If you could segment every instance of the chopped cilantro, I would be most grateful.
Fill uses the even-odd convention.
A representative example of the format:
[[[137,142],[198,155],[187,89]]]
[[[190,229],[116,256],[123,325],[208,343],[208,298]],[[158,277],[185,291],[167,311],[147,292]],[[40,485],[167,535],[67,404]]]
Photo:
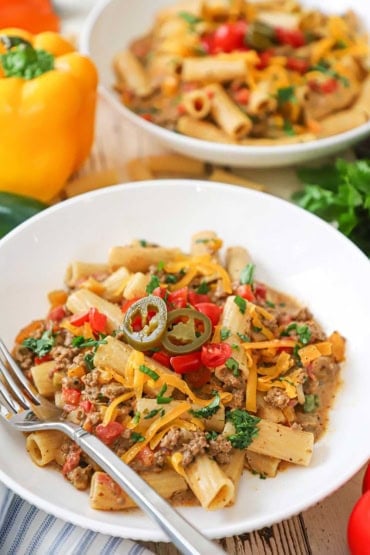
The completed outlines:
[[[199,409],[195,409],[188,411],[190,412],[197,417],[207,419],[211,417],[219,410],[220,406],[220,396],[218,392],[215,392],[215,395],[211,402],[206,406]]]
[[[240,277],[240,283],[243,284],[247,284],[252,285],[254,280],[254,277],[255,265],[251,263],[249,263],[241,270]]]
[[[203,280],[199,286],[196,291],[199,294],[207,294],[209,291],[209,285],[205,282]]]
[[[349,80],[332,69],[331,68],[330,64],[324,60],[320,60],[317,64],[311,67],[309,71],[317,71],[322,73],[339,81],[344,85],[342,86],[348,87],[349,85]]]
[[[36,339],[32,337],[27,338],[23,340],[22,345],[30,350],[37,356],[41,358],[50,352],[55,343],[55,339],[53,335],[49,331],[45,331],[39,339]]]
[[[252,325],[252,330],[253,332],[258,333],[262,331],[262,328],[261,327],[253,326]]]
[[[143,247],[147,247],[148,244],[146,240],[142,239],[140,239],[139,242],[140,246]]]
[[[295,360],[297,366],[301,367],[303,366],[302,363],[299,353],[300,346],[298,344],[294,346],[293,351],[293,356]]]
[[[207,431],[205,434],[206,438],[208,442],[216,440],[218,436],[218,433],[216,431],[212,430],[213,431]]]
[[[176,275],[172,274],[167,274],[165,278],[165,283],[168,284],[172,284],[177,283],[178,279]]]
[[[300,342],[304,345],[308,344],[311,338],[311,333],[310,328],[306,325],[298,325],[298,324],[294,322],[290,324],[289,324],[287,328],[281,333],[281,336],[289,336],[291,331],[295,331],[298,337]]]
[[[268,300],[266,300],[265,303],[266,305],[272,308],[275,308],[275,303],[272,302]]]
[[[228,413],[226,418],[235,426],[235,433],[228,436],[228,438],[234,448],[241,449],[245,449],[252,443],[253,439],[257,436],[259,431],[257,425],[261,419],[251,415],[247,411],[240,409],[234,409]]]
[[[284,122],[283,129],[286,135],[289,136],[295,136],[296,134],[296,133],[292,124],[289,120],[285,119]]]
[[[314,412],[319,405],[319,400],[317,395],[313,394],[306,394],[305,397],[305,401],[303,407],[304,412],[307,413]]]
[[[173,399],[170,397],[165,397],[163,396],[164,394],[167,390],[167,386],[168,385],[164,384],[158,394],[157,399],[156,397],[157,404],[166,404],[170,403]]]
[[[163,262],[162,260],[158,262],[157,267],[157,271],[161,271],[163,270],[165,265],[164,260]]]
[[[84,357],[84,361],[86,365],[89,370],[93,370],[95,368],[94,361],[94,352],[88,352]]]
[[[220,331],[220,335],[221,341],[225,341],[231,334],[231,332],[228,328],[224,327],[222,327]]]
[[[234,297],[234,302],[238,307],[241,313],[244,314],[246,310],[247,304],[246,300],[242,297],[238,295]]]
[[[139,367],[139,371],[140,371],[148,376],[155,381],[157,381],[158,380],[160,376],[156,372],[145,365],[140,365]]]
[[[237,361],[232,357],[231,357],[227,359],[225,365],[228,369],[232,371],[233,375],[237,377],[240,375],[239,365]]]
[[[191,26],[193,26],[198,23],[202,21],[202,19],[195,15],[189,12],[184,11],[180,11],[179,13],[178,11],[178,16],[188,23]]]
[[[133,424],[137,425],[140,421],[141,415],[139,411],[136,411],[134,416],[133,419]]]
[[[146,291],[148,294],[152,294],[155,289],[160,286],[160,282],[158,276],[154,275],[152,275],[150,280],[147,286],[146,287]]]
[[[144,416],[144,419],[150,419],[157,415],[160,411],[162,409],[154,409],[149,412],[149,413]]]
[[[235,350],[240,350],[240,346],[237,344],[233,343],[231,346],[232,349]]]
[[[287,87],[283,87],[278,89],[277,92],[277,99],[279,104],[289,103],[287,102],[296,103],[295,88],[294,86],[289,86]]]
[[[145,437],[141,434],[137,432],[131,432],[131,434],[130,439],[135,443],[139,442],[143,442],[145,439]]]
[[[241,341],[245,342],[249,342],[251,341],[249,337],[245,334],[238,332],[237,333],[238,337],[242,340]]]
[[[104,335],[102,333],[100,337],[98,340],[92,338],[86,339],[82,336],[77,336],[73,337],[72,342],[72,346],[74,347],[83,348],[88,347],[92,347],[96,350],[98,346],[102,344],[106,344],[107,342]]]

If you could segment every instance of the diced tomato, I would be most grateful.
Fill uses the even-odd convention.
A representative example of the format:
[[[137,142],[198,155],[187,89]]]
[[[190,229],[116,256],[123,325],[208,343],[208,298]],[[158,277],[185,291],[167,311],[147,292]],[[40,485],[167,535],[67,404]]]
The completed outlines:
[[[285,45],[289,45],[294,48],[298,48],[305,45],[306,42],[304,34],[300,29],[292,29],[276,28],[275,31],[278,42]]]
[[[73,469],[77,467],[80,461],[81,451],[80,449],[75,449],[70,452],[67,456],[66,460],[62,468],[62,472],[64,476],[65,475],[72,471]]]
[[[201,356],[201,360],[204,365],[210,368],[215,368],[224,364],[227,359],[231,357],[232,351],[231,346],[227,343],[208,343],[202,347]]]
[[[138,300],[141,298],[139,296],[138,298],[130,299],[131,300],[126,300],[122,303],[121,307],[121,311],[124,313],[126,313],[129,308]]]
[[[139,115],[141,116],[141,118],[149,122],[153,122],[153,115],[150,113],[143,113]]]
[[[337,80],[333,78],[329,78],[323,82],[321,82],[314,80],[309,81],[308,84],[311,89],[311,90],[324,94],[329,94],[335,92],[335,91],[338,87],[338,82]]]
[[[96,426],[95,433],[105,444],[109,445],[119,437],[125,428],[119,422],[113,421],[106,425],[100,424]]]
[[[244,284],[239,286],[238,286],[236,290],[236,294],[241,297],[242,297],[247,300],[253,302],[255,301],[255,296],[252,290],[252,288],[250,284]]]
[[[301,58],[295,58],[291,57],[286,60],[288,61],[287,62],[286,67],[291,70],[296,71],[302,74],[306,73],[308,70],[310,66],[309,62]]]
[[[348,522],[347,533],[347,539],[351,555],[369,555],[370,537],[370,528],[369,524],[370,520],[370,491],[366,491],[360,498],[355,505],[352,511]]]
[[[267,290],[265,285],[261,283],[255,283],[254,286],[254,292],[255,296],[258,300],[262,300],[262,301],[266,300]]]
[[[233,95],[235,100],[240,104],[244,105],[248,104],[250,96],[250,92],[248,88],[244,87],[243,87],[235,91]]]
[[[82,326],[84,323],[89,322],[94,333],[104,333],[106,329],[107,320],[107,316],[99,311],[98,309],[94,308],[90,308],[89,311],[81,315],[75,315],[70,319],[70,323],[75,326]]]
[[[63,388],[62,391],[62,397],[65,404],[76,406],[79,404],[81,393],[79,390],[72,388]]]
[[[49,354],[47,354],[42,357],[35,357],[34,360],[34,364],[37,365],[41,364],[45,362],[53,360],[52,356]]]
[[[90,400],[86,399],[79,401],[79,406],[83,409],[85,413],[89,413],[93,409],[93,405]]]
[[[222,310],[222,308],[215,304],[210,302],[201,302],[203,303],[199,303],[195,304],[195,308],[200,312],[206,315],[211,321],[213,326],[215,326],[218,324]]]
[[[190,372],[194,372],[198,370],[201,366],[201,352],[197,351],[192,353],[170,357],[170,361],[171,365],[175,372],[181,374],[186,374]]]
[[[152,358],[159,363],[168,368],[170,368],[171,364],[170,363],[170,356],[164,351],[160,351],[153,353]]]
[[[202,365],[198,371],[189,373],[184,376],[189,386],[194,389],[197,389],[208,383],[211,377],[211,373],[210,369]]]
[[[87,312],[82,314],[78,314],[71,317],[70,322],[73,325],[79,327],[77,326],[81,326],[85,323],[89,322],[89,311]]]
[[[256,66],[256,69],[261,70],[265,69],[269,64],[270,60],[274,53],[270,50],[267,50],[260,53],[259,54],[259,62]]]
[[[198,303],[209,302],[210,300],[209,296],[206,294],[200,294],[192,290],[188,290],[188,295],[189,303],[193,305],[193,306]]]
[[[184,288],[179,289],[168,294],[167,299],[167,305],[170,310],[173,309],[184,308],[187,306],[188,300],[188,288],[186,287],[182,287]]]
[[[47,318],[55,322],[60,322],[66,315],[66,311],[64,307],[65,306],[60,305],[54,307],[50,310]]]
[[[211,53],[225,52],[228,53],[242,49],[247,49],[244,41],[247,31],[247,23],[244,21],[235,21],[237,22],[223,23],[217,28],[213,35],[213,39],[211,42]]]
[[[364,493],[369,490],[370,490],[370,463],[369,463],[365,472],[362,485],[362,492]]]
[[[148,467],[152,466],[155,462],[154,453],[147,444],[139,452],[136,457],[141,462],[143,466]]]

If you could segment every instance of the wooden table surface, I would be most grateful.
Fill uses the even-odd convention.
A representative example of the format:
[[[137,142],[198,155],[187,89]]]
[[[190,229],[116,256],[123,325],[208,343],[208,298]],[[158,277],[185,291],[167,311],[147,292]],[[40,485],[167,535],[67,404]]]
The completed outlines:
[[[220,540],[222,546],[228,554],[243,555],[344,555],[349,553],[346,543],[346,527],[349,514],[361,491],[362,470],[340,489],[324,500],[313,507],[294,517],[258,531]],[[158,143],[128,122],[113,109],[104,99],[99,98],[95,142],[91,156],[81,171],[82,175],[116,168],[122,181],[129,180],[124,167],[129,159],[165,152]],[[272,171],[263,170],[244,171],[243,174],[267,185],[268,192],[287,198],[298,185],[291,169]],[[160,543],[147,543],[146,545],[158,555],[175,555],[179,552],[170,544]]]

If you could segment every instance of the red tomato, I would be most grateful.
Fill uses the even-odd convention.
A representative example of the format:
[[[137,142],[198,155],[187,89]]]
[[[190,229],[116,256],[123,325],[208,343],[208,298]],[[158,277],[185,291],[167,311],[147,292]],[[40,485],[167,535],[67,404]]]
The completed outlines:
[[[199,294],[192,290],[188,290],[188,296],[190,304],[194,305],[198,303],[209,302],[210,300],[208,295],[206,294]]]
[[[250,95],[250,92],[248,88],[244,87],[243,87],[235,91],[233,95],[235,100],[240,104],[244,105],[248,104]]]
[[[152,358],[159,363],[168,368],[170,368],[170,356],[164,351],[160,351],[153,353]]]
[[[106,331],[107,315],[100,313],[98,309],[94,308],[90,308],[89,311],[81,315],[75,315],[70,319],[70,323],[75,326],[80,326],[87,322],[89,322],[94,333],[102,333]]]
[[[67,456],[66,460],[62,468],[62,472],[65,476],[67,474],[75,468],[77,467],[80,461],[81,450],[80,449],[76,449],[76,450],[71,451]]]
[[[201,365],[201,355],[200,351],[171,357],[170,360],[171,365],[175,372],[181,374],[185,374],[190,372],[194,372],[200,369]]]
[[[222,310],[219,306],[213,303],[209,302],[201,302],[203,303],[199,303],[195,304],[195,308],[200,312],[207,316],[211,321],[213,326],[215,326],[218,324]]]
[[[249,301],[254,302],[255,300],[255,296],[252,290],[252,288],[250,284],[245,284],[238,286],[236,290],[236,295],[240,296]]]
[[[119,437],[124,429],[122,425],[119,422],[113,421],[106,425],[100,424],[96,426],[95,433],[104,443],[108,445],[110,444]]]
[[[322,93],[326,94],[330,94],[336,91],[338,87],[338,82],[335,78],[331,78],[320,84],[322,85],[320,87]]]
[[[143,113],[139,115],[141,116],[141,118],[149,122],[153,122],[153,115],[150,113]]]
[[[148,467],[152,466],[155,462],[154,453],[147,444],[139,452],[136,457],[141,462],[143,466]]]
[[[287,61],[286,67],[291,70],[296,71],[302,74],[303,74],[308,71],[308,70],[310,66],[309,62],[301,58],[288,58]]]
[[[365,472],[362,485],[362,492],[364,493],[369,490],[370,490],[370,463],[369,463]]]
[[[276,37],[278,41],[282,44],[289,45],[294,48],[298,48],[305,45],[305,37],[303,32],[299,29],[293,29],[293,30],[281,28],[276,28],[275,33],[276,31]]]
[[[34,359],[34,363],[37,365],[41,364],[41,363],[53,360],[51,355],[49,354],[47,354],[42,357],[35,357]]]
[[[350,549],[351,555],[369,555],[370,551],[370,491],[368,491],[362,495],[355,505],[352,511],[348,522],[347,531],[347,536],[348,544]]]
[[[229,53],[235,50],[243,49],[247,49],[244,41],[247,30],[247,23],[244,21],[235,21],[237,22],[225,23],[219,26],[214,33],[212,44],[212,53],[223,52]]]
[[[64,307],[61,305],[60,306],[56,306],[54,307],[49,311],[48,318],[50,320],[57,322],[61,321],[66,315],[66,311]]]
[[[92,408],[93,410],[93,405],[90,400],[86,399],[80,401],[79,406],[83,409],[85,413],[91,412]]]
[[[87,312],[83,314],[78,314],[71,317],[70,322],[72,325],[77,326],[81,326],[85,323],[89,321],[89,312]]]
[[[189,386],[194,389],[197,389],[208,383],[211,377],[211,371],[207,368],[202,365],[198,371],[189,373],[184,376]]]
[[[258,54],[260,62],[256,65],[256,69],[261,70],[265,69],[269,64],[270,60],[274,53],[270,50],[266,50]]]
[[[208,343],[202,347],[201,358],[202,363],[206,366],[210,368],[215,368],[225,363],[227,359],[231,357],[232,351],[231,346],[226,343]]]
[[[173,309],[184,308],[187,306],[188,300],[188,289],[189,288],[186,287],[179,289],[168,294],[167,299],[167,305],[170,310]]]
[[[267,293],[267,289],[265,285],[261,283],[255,283],[254,287],[254,291],[255,297],[259,300],[265,301]]]
[[[63,388],[62,391],[62,397],[65,404],[77,406],[79,403],[81,395],[81,393],[79,390],[72,388]]]

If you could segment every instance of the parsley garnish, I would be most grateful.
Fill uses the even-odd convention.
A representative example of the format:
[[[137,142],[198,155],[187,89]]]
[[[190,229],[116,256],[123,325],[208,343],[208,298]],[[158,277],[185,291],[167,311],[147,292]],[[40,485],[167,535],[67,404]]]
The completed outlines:
[[[86,365],[89,370],[93,370],[95,368],[94,361],[94,352],[88,352],[84,357],[84,361]]]
[[[172,284],[177,283],[178,279],[176,275],[172,274],[167,274],[165,278],[165,283],[170,284]]]
[[[150,419],[157,415],[160,411],[162,409],[154,409],[149,412],[149,413],[144,416],[144,419]]]
[[[140,421],[141,415],[139,411],[136,411],[134,416],[133,419],[133,424],[138,425]]]
[[[152,275],[150,280],[147,286],[146,287],[146,291],[148,294],[152,294],[155,289],[160,286],[160,282],[158,276],[154,275]]]
[[[319,405],[319,400],[317,395],[313,394],[306,394],[305,397],[305,401],[303,407],[304,412],[307,413],[314,412]]]
[[[300,342],[304,345],[308,344],[311,338],[311,333],[310,328],[306,325],[301,325],[301,326],[294,322],[290,324],[289,324],[287,328],[281,333],[281,336],[289,336],[291,331],[295,331],[298,337]]]
[[[323,60],[320,60],[317,64],[311,67],[309,71],[317,71],[340,81],[343,85],[343,86],[348,87],[349,85],[349,80],[332,69],[331,68],[329,63]]]
[[[238,337],[244,342],[249,342],[251,341],[249,337],[245,334],[238,332],[237,333]]]
[[[205,282],[201,282],[201,283],[197,289],[196,292],[199,294],[207,294],[209,291],[209,285]]]
[[[165,397],[163,396],[164,394],[167,390],[167,386],[168,385],[164,384],[158,394],[157,399],[156,397],[157,404],[166,404],[170,403],[173,399],[170,397]]]
[[[247,303],[245,299],[242,297],[238,295],[234,297],[234,302],[238,307],[241,313],[244,314],[246,310]]]
[[[212,430],[213,431],[207,431],[205,434],[206,438],[208,442],[216,440],[218,436],[218,433],[216,431]]]
[[[232,357],[231,357],[227,359],[225,365],[228,369],[232,371],[233,375],[237,377],[240,375],[239,365],[237,361]]]
[[[153,370],[145,365],[140,365],[139,367],[139,371],[149,376],[149,377],[155,381],[157,381],[159,378],[160,377],[158,373]]]
[[[165,265],[164,261],[159,261],[157,265],[157,271],[161,271],[163,270]]]
[[[145,437],[141,434],[137,432],[131,432],[131,434],[130,439],[135,443],[139,442],[143,442],[145,439]]]
[[[143,247],[147,247],[148,244],[146,240],[142,239],[140,239],[139,242],[140,246]]]
[[[288,86],[288,87],[279,88],[277,91],[277,99],[279,104],[283,104],[289,102],[293,103],[296,102],[295,89],[296,88],[292,86]]]
[[[247,448],[252,442],[259,432],[257,425],[261,419],[251,415],[247,411],[240,409],[234,409],[227,414],[227,420],[232,422],[235,428],[235,433],[227,437],[234,448],[241,449]]]
[[[228,328],[224,327],[220,329],[220,335],[221,341],[225,341],[231,334],[231,332]]]
[[[266,300],[265,303],[266,305],[272,308],[275,308],[275,303],[272,302],[268,300]]]
[[[188,412],[190,412],[197,417],[207,419],[211,417],[219,410],[220,406],[220,396],[218,392],[215,392],[215,395],[211,402],[206,406],[199,409],[193,409]]]
[[[39,339],[36,339],[32,337],[27,338],[23,340],[22,345],[32,351],[36,355],[41,358],[50,352],[55,343],[55,339],[53,335],[49,331],[45,331]]]
[[[252,327],[252,331],[256,333],[257,333],[261,332],[262,328],[261,327],[253,326]]]
[[[82,336],[77,336],[73,337],[72,342],[72,346],[74,347],[83,348],[88,347],[92,347],[96,350],[98,346],[102,344],[106,344],[107,342],[104,335],[101,335],[99,339],[97,340],[96,340],[92,338],[86,339]]]
[[[252,285],[254,280],[254,277],[255,265],[251,263],[249,263],[241,270],[240,277],[240,283],[243,284],[247,284]]]
[[[285,119],[284,122],[283,129],[286,135],[289,136],[295,136],[296,134],[296,133],[292,124],[289,120]]]

